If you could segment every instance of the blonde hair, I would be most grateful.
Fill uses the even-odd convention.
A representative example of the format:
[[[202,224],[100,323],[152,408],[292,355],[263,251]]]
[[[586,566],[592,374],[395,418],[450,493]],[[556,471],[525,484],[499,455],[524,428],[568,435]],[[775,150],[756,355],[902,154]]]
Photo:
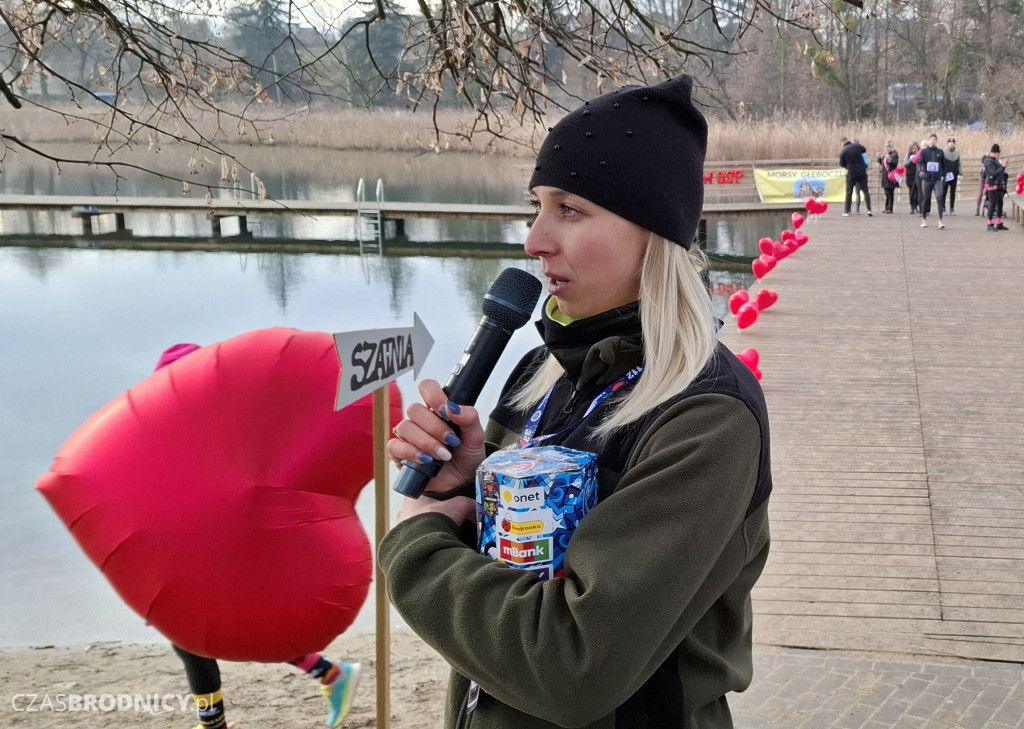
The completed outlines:
[[[619,406],[594,431],[599,439],[607,437],[612,431],[638,420],[651,410],[685,390],[709,361],[716,345],[715,320],[712,302],[699,272],[707,265],[707,258],[698,250],[692,252],[652,232],[641,266],[640,277],[640,317],[644,340],[644,371],[634,387],[618,399]],[[564,373],[554,356],[550,356],[512,397],[511,406],[523,412],[535,406]]]

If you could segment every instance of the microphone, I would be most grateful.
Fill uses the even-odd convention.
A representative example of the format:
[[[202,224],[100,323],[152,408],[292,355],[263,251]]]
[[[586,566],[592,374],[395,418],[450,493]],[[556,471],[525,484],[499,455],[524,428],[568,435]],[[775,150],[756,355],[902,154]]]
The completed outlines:
[[[515,330],[528,323],[543,288],[541,282],[531,274],[519,268],[507,268],[501,272],[483,299],[483,315],[474,334],[443,388],[450,401],[462,405],[474,405],[487,380]],[[438,461],[426,464],[403,461],[403,467],[393,490],[406,496],[419,498],[430,479],[437,475],[444,464]]]

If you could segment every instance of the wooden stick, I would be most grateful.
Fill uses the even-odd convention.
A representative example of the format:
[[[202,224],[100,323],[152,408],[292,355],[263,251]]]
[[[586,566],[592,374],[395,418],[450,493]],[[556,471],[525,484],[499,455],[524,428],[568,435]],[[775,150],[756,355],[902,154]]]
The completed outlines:
[[[391,435],[389,412],[390,408],[388,385],[373,392],[374,438],[375,531],[374,545],[375,565],[377,549],[389,529],[390,515],[389,496],[390,492],[389,475],[389,462],[386,452],[386,444]],[[377,687],[376,708],[376,728],[387,729],[390,725],[390,605],[383,573],[375,566],[376,578],[375,596],[376,602],[376,679]]]

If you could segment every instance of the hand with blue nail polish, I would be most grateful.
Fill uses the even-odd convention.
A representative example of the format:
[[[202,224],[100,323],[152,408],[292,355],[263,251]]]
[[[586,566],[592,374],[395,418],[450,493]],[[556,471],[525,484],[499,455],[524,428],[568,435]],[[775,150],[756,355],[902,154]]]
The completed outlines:
[[[418,387],[423,402],[409,404],[406,410],[406,418],[395,427],[396,436],[387,443],[388,455],[394,463],[403,461],[427,463],[423,456],[431,460],[445,463],[438,475],[431,480],[427,490],[444,493],[474,480],[476,468],[485,456],[483,429],[477,409],[450,401],[439,383],[434,380],[422,380]],[[404,519],[416,511],[416,507],[403,507]],[[434,499],[408,500],[418,502],[435,501]],[[457,515],[461,517],[461,510],[457,510]]]

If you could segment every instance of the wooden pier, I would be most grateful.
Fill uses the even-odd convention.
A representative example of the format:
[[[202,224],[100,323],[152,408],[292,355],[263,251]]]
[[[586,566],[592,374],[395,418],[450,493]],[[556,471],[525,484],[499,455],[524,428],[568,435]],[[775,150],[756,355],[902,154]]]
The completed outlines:
[[[729,320],[722,335],[733,351],[757,348],[771,420],[774,490],[770,504],[773,547],[764,575],[755,591],[755,642],[780,646],[925,654],[1024,662],[1024,335],[1021,318],[1021,272],[1024,268],[1024,230],[1010,221],[1011,231],[987,233],[984,219],[973,215],[973,196],[939,231],[935,214],[924,229],[906,210],[890,215],[840,217],[837,205],[821,220],[803,225],[811,240],[752,287],[776,290],[779,301],[742,332]]]
[[[130,197],[23,195],[0,195],[0,212],[7,210],[65,213],[82,221],[82,236],[95,235],[93,221],[100,216],[113,216],[116,225],[110,235],[124,237],[132,235],[126,220],[127,215],[161,214],[172,213],[205,216],[211,223],[210,238],[233,237],[249,238],[248,219],[263,216],[350,217],[380,214],[381,221],[398,221],[399,236],[404,229],[404,221],[411,219],[449,219],[493,221],[528,221],[534,217],[534,209],[527,204],[505,205],[447,203],[351,201],[339,202],[301,200],[203,199],[187,197]],[[704,207],[703,219],[756,215],[779,215],[802,209],[802,203],[768,204],[748,201],[709,203]],[[230,218],[239,221],[234,236],[222,235],[221,220]]]

